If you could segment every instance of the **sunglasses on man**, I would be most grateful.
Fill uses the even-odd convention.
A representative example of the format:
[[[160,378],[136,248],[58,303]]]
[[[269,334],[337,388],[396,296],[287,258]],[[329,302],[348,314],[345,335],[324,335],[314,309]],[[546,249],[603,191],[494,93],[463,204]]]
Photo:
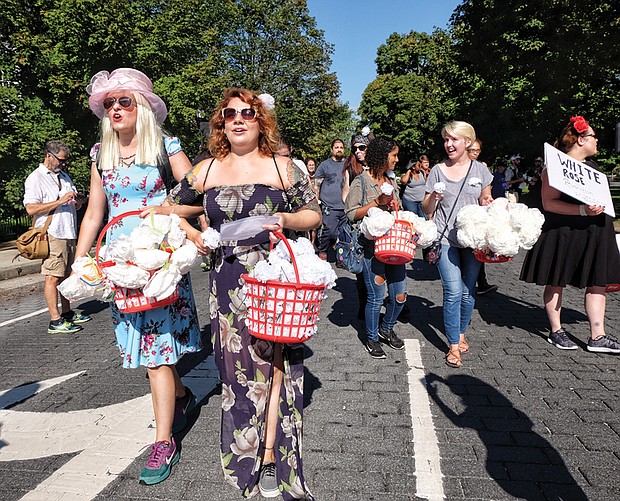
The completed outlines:
[[[58,157],[52,152],[48,150],[46,151],[57,160],[59,164],[64,165],[68,162],[69,159],[68,158],[64,159],[62,159]]]
[[[133,104],[133,99],[127,96],[123,96],[118,98],[114,97],[108,97],[103,100],[103,106],[105,110],[109,110],[117,101],[124,110],[130,108]]]
[[[224,108],[222,111],[222,115],[226,123],[230,123],[236,119],[237,115],[241,115],[241,118],[245,121],[251,122],[256,120],[257,114],[256,110],[252,108],[237,109],[231,108]]]

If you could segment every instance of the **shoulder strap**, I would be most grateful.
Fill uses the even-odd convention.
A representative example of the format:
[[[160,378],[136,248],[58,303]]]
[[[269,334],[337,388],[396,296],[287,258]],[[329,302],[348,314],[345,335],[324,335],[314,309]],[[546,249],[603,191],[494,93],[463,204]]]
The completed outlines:
[[[279,171],[279,170],[276,159],[275,158],[275,154],[272,154],[272,158],[274,162],[275,168],[281,183],[284,194],[287,202],[289,212],[290,211],[292,211],[291,201],[284,185],[283,180]]]
[[[453,213],[456,205],[456,201],[457,201],[463,189],[465,183],[468,177],[471,170],[473,164],[473,160],[471,160],[470,165],[467,172],[465,177],[464,177],[459,190],[456,197],[449,214],[447,218],[446,219],[446,225],[440,236],[438,240],[442,240],[443,236],[447,230],[449,220]]]
[[[361,186],[362,188],[362,194],[361,205],[362,207],[366,205],[365,201],[366,197],[366,187],[364,177],[364,171],[360,174],[359,174]]]
[[[204,193],[205,189],[206,181],[211,168],[216,158],[214,156],[209,164],[209,165],[205,174],[205,178],[203,182],[202,192],[203,191]]]
[[[162,154],[161,161],[158,162],[157,168],[166,188],[168,194],[177,183],[173,175],[172,171],[169,157],[166,149],[165,144],[162,139]]]

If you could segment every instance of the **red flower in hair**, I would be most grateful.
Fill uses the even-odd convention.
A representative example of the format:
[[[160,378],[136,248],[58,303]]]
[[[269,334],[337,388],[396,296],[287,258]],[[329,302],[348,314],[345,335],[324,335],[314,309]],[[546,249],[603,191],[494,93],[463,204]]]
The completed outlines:
[[[582,117],[584,116],[575,116],[570,118],[570,122],[575,130],[576,131],[580,134],[584,133],[588,130],[589,126],[588,122]]]

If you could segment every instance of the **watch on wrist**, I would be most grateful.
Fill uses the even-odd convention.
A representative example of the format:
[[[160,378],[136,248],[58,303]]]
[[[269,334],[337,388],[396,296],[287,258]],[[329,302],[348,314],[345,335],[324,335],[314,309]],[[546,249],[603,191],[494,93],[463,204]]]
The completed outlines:
[[[582,204],[580,205],[579,206],[579,212],[580,216],[587,216],[586,210],[586,206]]]

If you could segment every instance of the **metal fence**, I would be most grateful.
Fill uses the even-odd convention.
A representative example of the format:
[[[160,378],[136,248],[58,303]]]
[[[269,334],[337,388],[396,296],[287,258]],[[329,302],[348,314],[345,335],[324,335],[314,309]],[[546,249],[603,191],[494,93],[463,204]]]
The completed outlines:
[[[4,242],[15,239],[20,234],[30,227],[31,223],[31,217],[24,215],[23,216],[7,218],[5,221],[0,221],[0,241]]]

